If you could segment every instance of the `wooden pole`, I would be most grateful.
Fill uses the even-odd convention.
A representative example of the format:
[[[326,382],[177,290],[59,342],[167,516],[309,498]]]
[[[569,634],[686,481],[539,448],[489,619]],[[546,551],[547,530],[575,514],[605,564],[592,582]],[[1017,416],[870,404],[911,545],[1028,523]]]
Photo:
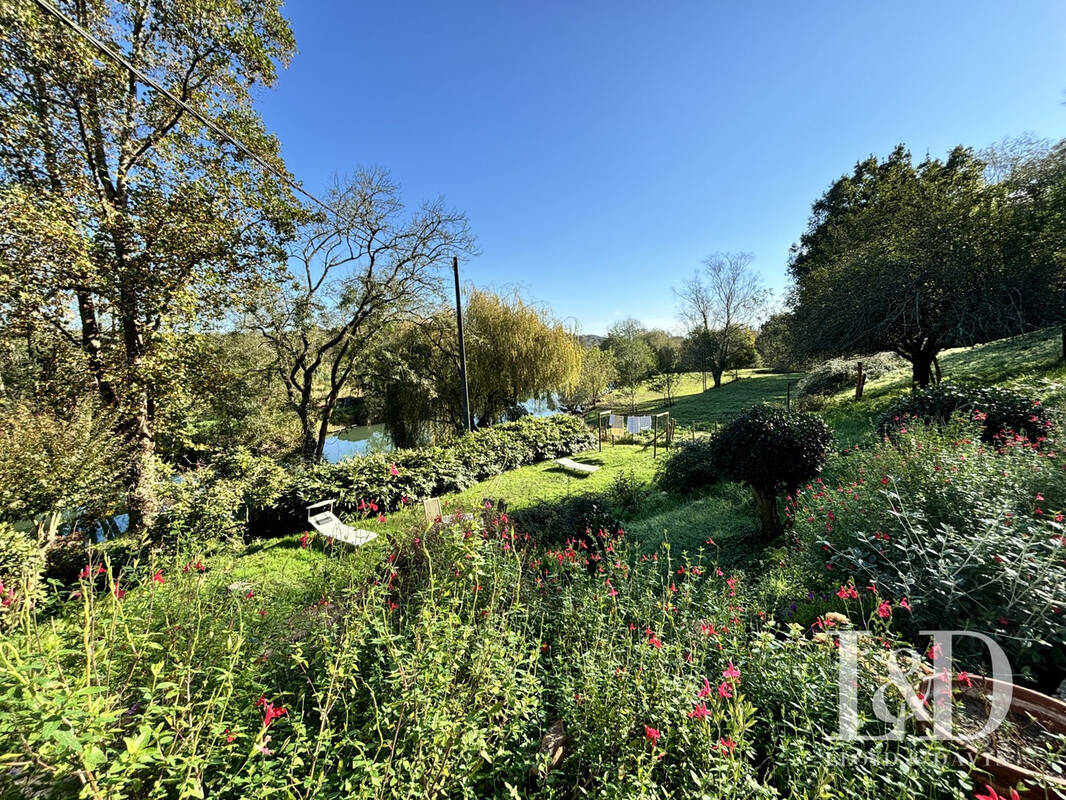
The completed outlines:
[[[859,361],[857,364],[857,373],[855,395],[855,400],[858,401],[862,400],[864,386],[866,378],[863,369],[863,362]]]
[[[791,381],[787,381],[786,388],[787,393],[786,398],[786,410],[791,412]]]
[[[453,265],[455,289],[457,322],[460,363],[460,375],[462,386],[462,392],[464,423],[465,427],[468,432],[472,431],[472,421],[470,409],[469,390],[467,378],[467,369],[461,303],[460,284],[458,264],[458,258],[453,256]]]

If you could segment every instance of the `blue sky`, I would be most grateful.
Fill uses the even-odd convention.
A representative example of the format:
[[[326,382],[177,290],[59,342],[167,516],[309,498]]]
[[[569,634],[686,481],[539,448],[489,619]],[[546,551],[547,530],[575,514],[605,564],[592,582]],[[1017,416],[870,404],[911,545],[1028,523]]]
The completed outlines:
[[[1066,136],[1066,6],[1064,2],[695,2],[607,0],[452,2],[297,0],[286,7],[300,50],[276,88],[259,93],[256,102],[269,127],[280,136],[288,167],[313,191],[322,190],[332,174],[374,164],[389,168],[411,202],[440,194],[468,215],[483,255],[464,266],[464,277],[483,287],[519,287],[588,333],[602,333],[616,319],[634,315],[650,325],[675,325],[674,287],[715,250],[749,250],[768,285],[782,294],[789,246],[804,229],[812,202],[858,159],[905,142],[916,155],[942,155],[957,142],[980,147],[1026,130],[1051,139]]]

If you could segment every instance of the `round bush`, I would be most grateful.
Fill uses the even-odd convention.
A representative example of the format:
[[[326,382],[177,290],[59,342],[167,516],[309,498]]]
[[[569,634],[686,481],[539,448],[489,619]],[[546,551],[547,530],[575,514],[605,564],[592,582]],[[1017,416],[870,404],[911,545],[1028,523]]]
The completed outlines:
[[[830,429],[820,417],[758,404],[741,415],[723,428],[715,439],[715,462],[722,477],[749,485],[753,490],[763,538],[769,541],[784,532],[777,505],[777,495],[782,489],[793,495],[800,485],[820,472],[826,461],[833,438]]]
[[[1052,424],[1040,402],[1001,387],[972,387],[944,383],[899,397],[878,421],[877,431],[880,438],[891,437],[903,427],[916,421],[926,425],[945,425],[954,414],[964,414],[981,426],[983,440],[992,443],[1010,434],[1021,435],[1034,442],[1042,441]]]
[[[827,458],[833,435],[827,424],[819,416],[790,411],[767,405],[757,405],[745,412],[723,428],[715,438],[715,462],[721,475],[728,479],[745,483],[755,488],[775,491],[786,490],[791,493],[821,470]]]
[[[715,443],[713,438],[702,438],[692,441],[683,441],[660,465],[656,478],[657,485],[664,491],[683,493],[694,491],[717,483],[721,477],[715,462]]]

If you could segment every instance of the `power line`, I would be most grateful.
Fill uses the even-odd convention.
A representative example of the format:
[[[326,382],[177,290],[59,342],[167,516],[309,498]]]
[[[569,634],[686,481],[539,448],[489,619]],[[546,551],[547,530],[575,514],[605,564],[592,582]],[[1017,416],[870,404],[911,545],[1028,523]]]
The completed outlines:
[[[337,217],[342,219],[345,217],[327,203],[310,193],[291,178],[270,164],[211,120],[179,98],[152,78],[139,70],[123,56],[98,39],[74,20],[68,17],[46,0],[35,0],[36,4],[89,42],[99,50],[123,66],[144,83],[162,94],[214,132],[282,181],[292,189],[308,198]]]

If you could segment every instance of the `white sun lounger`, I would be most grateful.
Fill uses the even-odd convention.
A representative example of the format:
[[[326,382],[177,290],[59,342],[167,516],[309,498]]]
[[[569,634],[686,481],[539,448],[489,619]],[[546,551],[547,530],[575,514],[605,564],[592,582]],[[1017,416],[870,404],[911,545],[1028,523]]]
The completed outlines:
[[[371,541],[377,537],[377,533],[362,529],[356,529],[342,523],[333,513],[332,508],[335,501],[331,499],[313,504],[307,507],[309,522],[318,533],[330,539],[345,543],[353,547],[358,547]]]
[[[593,465],[576,462],[569,458],[560,458],[553,460],[556,464],[565,469],[585,474],[590,474],[600,469],[598,465]]]

